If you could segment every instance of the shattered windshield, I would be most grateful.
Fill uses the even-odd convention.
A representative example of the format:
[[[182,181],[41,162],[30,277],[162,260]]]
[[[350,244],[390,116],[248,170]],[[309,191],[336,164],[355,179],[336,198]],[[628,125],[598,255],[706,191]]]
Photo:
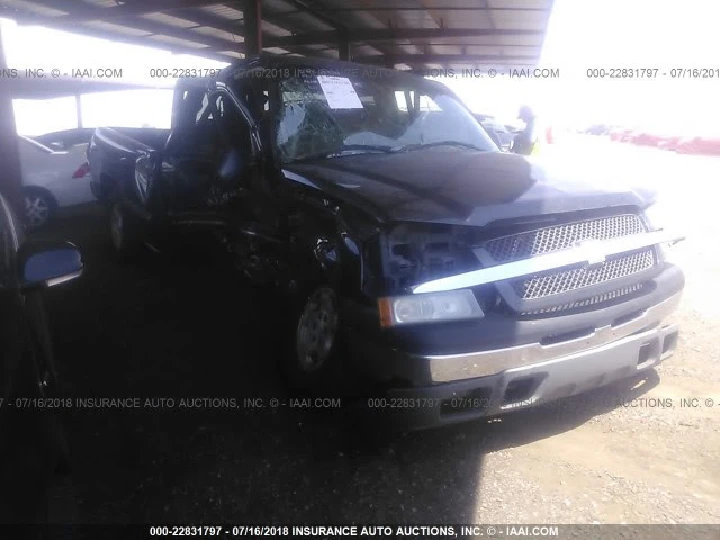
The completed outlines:
[[[497,147],[464,106],[445,88],[422,79],[385,73],[378,70],[375,77],[357,75],[353,77],[329,75],[294,77],[280,82],[281,101],[280,116],[276,144],[282,161],[287,162],[337,157],[343,155],[374,152],[384,153],[415,150],[428,146],[449,145],[484,151],[496,151]]]

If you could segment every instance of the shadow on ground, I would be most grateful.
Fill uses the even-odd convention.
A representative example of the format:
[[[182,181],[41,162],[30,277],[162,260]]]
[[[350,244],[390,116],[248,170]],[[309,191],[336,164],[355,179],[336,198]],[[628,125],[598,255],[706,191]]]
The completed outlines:
[[[201,266],[119,265],[113,259],[102,218],[92,214],[65,219],[44,235],[74,240],[86,254],[87,272],[81,280],[48,292],[47,303],[59,364],[69,397],[172,398],[176,406],[134,409],[74,407],[64,412],[72,449],[72,472],[56,495],[50,520],[63,523],[215,523],[219,522],[302,523],[364,522],[373,523],[466,523],[483,521],[475,508],[486,495],[481,480],[485,453],[522,444],[568,430],[646,390],[657,381],[633,389],[631,384],[618,385],[558,404],[507,416],[499,423],[478,422],[432,431],[390,435],[344,411],[322,413],[286,408],[278,409],[242,407],[244,397],[286,397],[267,349],[278,339],[271,323],[273,306],[264,305],[264,298]],[[180,409],[181,397],[234,399],[239,408]]]

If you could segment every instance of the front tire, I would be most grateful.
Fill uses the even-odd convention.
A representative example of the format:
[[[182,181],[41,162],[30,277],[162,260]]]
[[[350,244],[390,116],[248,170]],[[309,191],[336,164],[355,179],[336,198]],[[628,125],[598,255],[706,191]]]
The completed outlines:
[[[285,369],[290,385],[294,390],[312,394],[327,392],[337,395],[343,388],[347,377],[345,357],[347,350],[340,314],[338,297],[333,288],[327,285],[307,289],[306,294],[300,294],[293,303],[288,324],[288,335],[285,355]]]

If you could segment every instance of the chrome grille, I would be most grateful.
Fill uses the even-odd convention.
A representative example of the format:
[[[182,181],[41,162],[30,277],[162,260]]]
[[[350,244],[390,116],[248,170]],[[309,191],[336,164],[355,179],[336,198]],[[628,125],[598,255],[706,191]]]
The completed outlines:
[[[485,263],[498,264],[525,259],[573,247],[577,244],[589,240],[602,241],[646,232],[646,228],[639,215],[623,214],[546,227],[491,239],[481,246],[488,259]],[[614,280],[640,274],[654,267],[657,261],[654,246],[613,256],[598,265],[550,271],[510,281],[506,293],[514,296],[517,300],[528,301],[550,299],[555,295],[581,290],[586,287],[607,284],[610,289]],[[542,313],[551,313],[567,309],[591,306],[596,304],[579,304],[563,304],[552,307],[544,306]],[[601,293],[596,302],[608,301]]]
[[[651,268],[655,261],[652,247],[638,251],[611,258],[598,267],[578,268],[537,276],[524,280],[518,280],[513,283],[513,288],[518,296],[527,300],[542,298],[557,294],[575,290],[585,287],[601,284],[615,279],[633,275]]]
[[[574,302],[523,312],[523,316],[536,315],[555,314],[571,310],[587,308],[591,308],[595,309],[611,302],[631,295],[636,296],[641,293],[645,286],[642,282],[641,283],[593,296],[589,298]]]
[[[517,234],[500,237],[485,242],[483,247],[494,261],[501,263],[522,259],[567,248],[573,247],[575,243],[585,240],[605,240],[645,232],[646,228],[638,215],[626,214],[582,221],[578,222],[547,227]]]

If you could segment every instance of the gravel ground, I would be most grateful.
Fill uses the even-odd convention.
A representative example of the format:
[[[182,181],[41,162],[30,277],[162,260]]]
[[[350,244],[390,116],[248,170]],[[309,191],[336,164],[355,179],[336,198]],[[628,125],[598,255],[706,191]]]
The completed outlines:
[[[566,145],[579,163],[603,153],[607,162],[660,188],[671,222],[683,227],[690,237],[674,251],[687,272],[687,291],[676,319],[683,325],[677,353],[645,378],[616,385],[538,409],[434,431],[381,436],[346,412],[320,413],[287,408],[274,409],[194,410],[165,407],[124,410],[72,409],[67,416],[73,451],[73,472],[57,492],[52,519],[61,522],[100,523],[151,522],[258,522],[492,523],[720,523],[720,313],[717,275],[720,271],[719,227],[713,219],[720,160],[663,153],[594,141]],[[144,268],[114,264],[101,219],[86,217],[65,220],[54,234],[68,235],[83,247],[89,260],[84,279],[49,292],[48,306],[64,378],[71,396],[162,397],[235,397],[284,395],[267,348],[273,342],[272,311],[258,295],[215,278],[204,268],[153,266]],[[696,406],[681,408],[681,398],[698,398]]]

